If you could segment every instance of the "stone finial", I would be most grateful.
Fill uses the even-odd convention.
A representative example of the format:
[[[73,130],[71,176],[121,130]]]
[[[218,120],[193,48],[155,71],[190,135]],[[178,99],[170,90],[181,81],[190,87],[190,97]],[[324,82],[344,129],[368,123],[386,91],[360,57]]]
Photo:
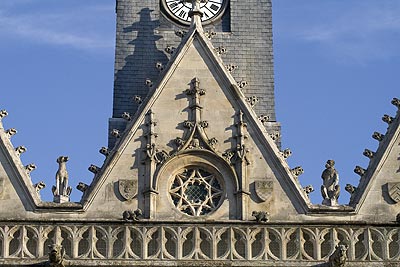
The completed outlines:
[[[365,173],[366,171],[367,170],[359,166],[356,166],[354,170],[355,173],[361,176],[363,176]]]
[[[10,138],[16,134],[17,132],[18,131],[14,128],[11,128],[7,130],[6,129],[6,133],[9,138]]]
[[[108,157],[110,153],[107,147],[103,147],[99,150],[99,154],[100,153],[103,155],[107,157],[107,155]]]
[[[171,55],[175,52],[176,48],[172,46],[169,45],[165,48],[165,52]]]
[[[79,182],[76,188],[78,188],[76,189],[82,192],[85,192],[89,187],[90,186],[82,182]]]
[[[369,158],[370,159],[372,159],[374,156],[375,154],[376,153],[368,149],[365,149],[363,153],[363,155]]]
[[[388,124],[391,124],[394,120],[394,118],[386,114],[382,117],[382,120]]]
[[[126,112],[125,111],[122,115],[122,118],[127,121],[131,121],[131,117],[130,113]]]
[[[0,122],[4,117],[8,116],[8,112],[5,110],[0,110]]]
[[[329,257],[329,263],[328,261],[329,267],[344,267],[347,261],[347,255],[348,245],[340,244],[335,246],[335,251]]]
[[[162,72],[163,71],[165,67],[164,66],[161,62],[157,62],[155,66],[156,66],[156,69],[160,72]]]
[[[32,163],[27,165],[26,164],[25,169],[27,172],[29,174],[37,168],[35,164]]]
[[[143,213],[141,209],[136,209],[138,210],[132,211],[128,210],[123,212],[123,220],[127,221],[128,222],[134,222],[139,221]]]
[[[374,132],[372,136],[373,139],[380,141],[382,141],[384,137],[384,135],[378,132]]]
[[[300,166],[298,166],[296,167],[292,169],[291,168],[291,173],[297,178],[299,176],[304,173],[304,169]]]
[[[53,245],[49,245],[49,263],[48,265],[52,267],[65,267],[64,261],[65,253],[65,249],[61,246],[63,245],[55,244],[51,244]]]
[[[117,129],[113,129],[110,134],[114,137],[116,138],[120,138],[121,136],[120,131]]]
[[[400,99],[396,98],[393,98],[391,102],[391,103],[399,109],[400,109]]]
[[[323,183],[321,187],[321,192],[323,199],[323,200],[322,204],[325,205],[330,206],[334,206],[338,205],[337,201],[339,197],[340,194],[339,177],[337,170],[334,168],[335,162],[334,160],[328,160],[326,164],[325,165],[325,169],[322,173],[321,178],[323,179]]]
[[[101,169],[101,168],[97,166],[92,164],[92,166],[91,164],[88,168],[89,171],[95,174],[99,173]]]
[[[60,156],[57,160],[59,167],[56,173],[56,185],[52,187],[53,197],[54,195],[54,199],[53,201],[57,203],[62,203],[69,202],[71,191],[72,193],[72,189],[68,184],[68,178],[69,180],[66,164],[69,158],[66,156]]]
[[[45,188],[46,186],[44,182],[45,181],[41,181],[38,183],[34,184],[34,187],[37,193],[41,192],[39,191]]]
[[[281,152],[282,156],[286,159],[290,157],[292,155],[292,151],[291,150],[287,148],[288,149],[286,149],[282,151]]]
[[[256,222],[261,223],[265,223],[269,221],[269,217],[268,219],[269,213],[265,211],[253,211],[252,214],[253,217],[255,217]]]
[[[15,148],[16,153],[18,156],[26,152],[27,151],[26,147],[22,146],[17,146],[19,147]]]

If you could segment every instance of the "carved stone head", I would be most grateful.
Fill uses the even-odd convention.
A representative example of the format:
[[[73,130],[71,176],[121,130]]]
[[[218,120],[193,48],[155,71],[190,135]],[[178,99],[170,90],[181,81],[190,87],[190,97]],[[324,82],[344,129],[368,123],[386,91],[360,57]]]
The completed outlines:
[[[66,162],[69,160],[68,156],[61,156],[57,158],[57,163],[61,163]]]
[[[64,259],[65,254],[65,250],[64,249],[61,245],[57,244],[51,244],[53,245],[49,245],[49,260],[50,266],[62,266],[62,263]]]

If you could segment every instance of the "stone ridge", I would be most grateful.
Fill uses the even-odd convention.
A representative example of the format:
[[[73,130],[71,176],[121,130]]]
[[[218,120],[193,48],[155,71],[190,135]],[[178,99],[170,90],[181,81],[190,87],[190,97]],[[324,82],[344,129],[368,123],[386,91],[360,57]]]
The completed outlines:
[[[115,65],[114,100],[113,115],[109,125],[110,130],[115,129],[124,130],[126,123],[120,119],[124,112],[135,113],[139,104],[132,99],[137,95],[144,99],[147,95],[149,90],[144,81],[149,78],[155,84],[159,77],[159,73],[155,66],[158,61],[166,65],[169,59],[164,49],[168,46],[177,48],[182,39],[175,34],[176,30],[188,30],[172,23],[160,12],[160,2],[156,0],[149,0],[145,2],[130,0],[118,0],[117,11],[117,31]],[[248,85],[242,89],[247,97],[256,96],[260,100],[254,108],[258,115],[264,115],[269,117],[270,122],[266,127],[272,131],[279,132],[281,127],[276,123],[274,88],[272,34],[272,8],[270,0],[261,1],[255,0],[240,1],[236,0],[230,0],[230,4],[223,18],[214,25],[205,26],[205,31],[211,30],[217,33],[212,40],[215,47],[223,46],[228,50],[222,57],[225,63],[238,66],[232,73],[237,82],[247,81]],[[112,137],[109,141],[110,149],[114,145]]]

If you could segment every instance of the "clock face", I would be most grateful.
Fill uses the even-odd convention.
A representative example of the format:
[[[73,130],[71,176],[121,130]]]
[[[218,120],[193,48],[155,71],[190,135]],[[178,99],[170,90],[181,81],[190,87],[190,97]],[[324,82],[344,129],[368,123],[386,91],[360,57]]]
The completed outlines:
[[[163,5],[165,9],[173,19],[175,19],[184,24],[189,24],[191,20],[189,13],[192,9],[192,1],[184,0],[162,0]],[[221,16],[227,4],[228,0],[208,0],[200,3],[200,10],[203,12],[202,21],[206,22],[210,22],[217,18]]]

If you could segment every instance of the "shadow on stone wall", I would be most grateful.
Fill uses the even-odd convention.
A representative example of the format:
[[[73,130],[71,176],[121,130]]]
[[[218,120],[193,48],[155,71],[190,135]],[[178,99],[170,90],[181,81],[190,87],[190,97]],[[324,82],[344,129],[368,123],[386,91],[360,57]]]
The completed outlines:
[[[120,118],[124,112],[129,112],[132,116],[137,110],[140,104],[132,99],[137,95],[143,99],[147,96],[149,89],[145,84],[146,78],[156,82],[160,72],[156,69],[156,63],[161,61],[164,65],[168,62],[168,58],[163,51],[158,49],[156,45],[157,41],[164,37],[155,34],[155,29],[159,27],[159,20],[152,20],[151,16],[152,10],[148,8],[144,8],[138,13],[141,19],[128,27],[123,28],[123,33],[119,32],[122,36],[118,37],[116,53],[122,53],[127,55],[124,59],[124,63],[118,62],[125,65],[116,72],[114,83],[114,103],[113,118]],[[123,131],[127,123],[115,123],[115,125],[110,125],[110,129],[116,129]],[[133,35],[137,37],[124,45],[125,40]],[[114,140],[109,139],[109,147],[113,147]],[[120,55],[116,54],[116,59],[121,61]]]

